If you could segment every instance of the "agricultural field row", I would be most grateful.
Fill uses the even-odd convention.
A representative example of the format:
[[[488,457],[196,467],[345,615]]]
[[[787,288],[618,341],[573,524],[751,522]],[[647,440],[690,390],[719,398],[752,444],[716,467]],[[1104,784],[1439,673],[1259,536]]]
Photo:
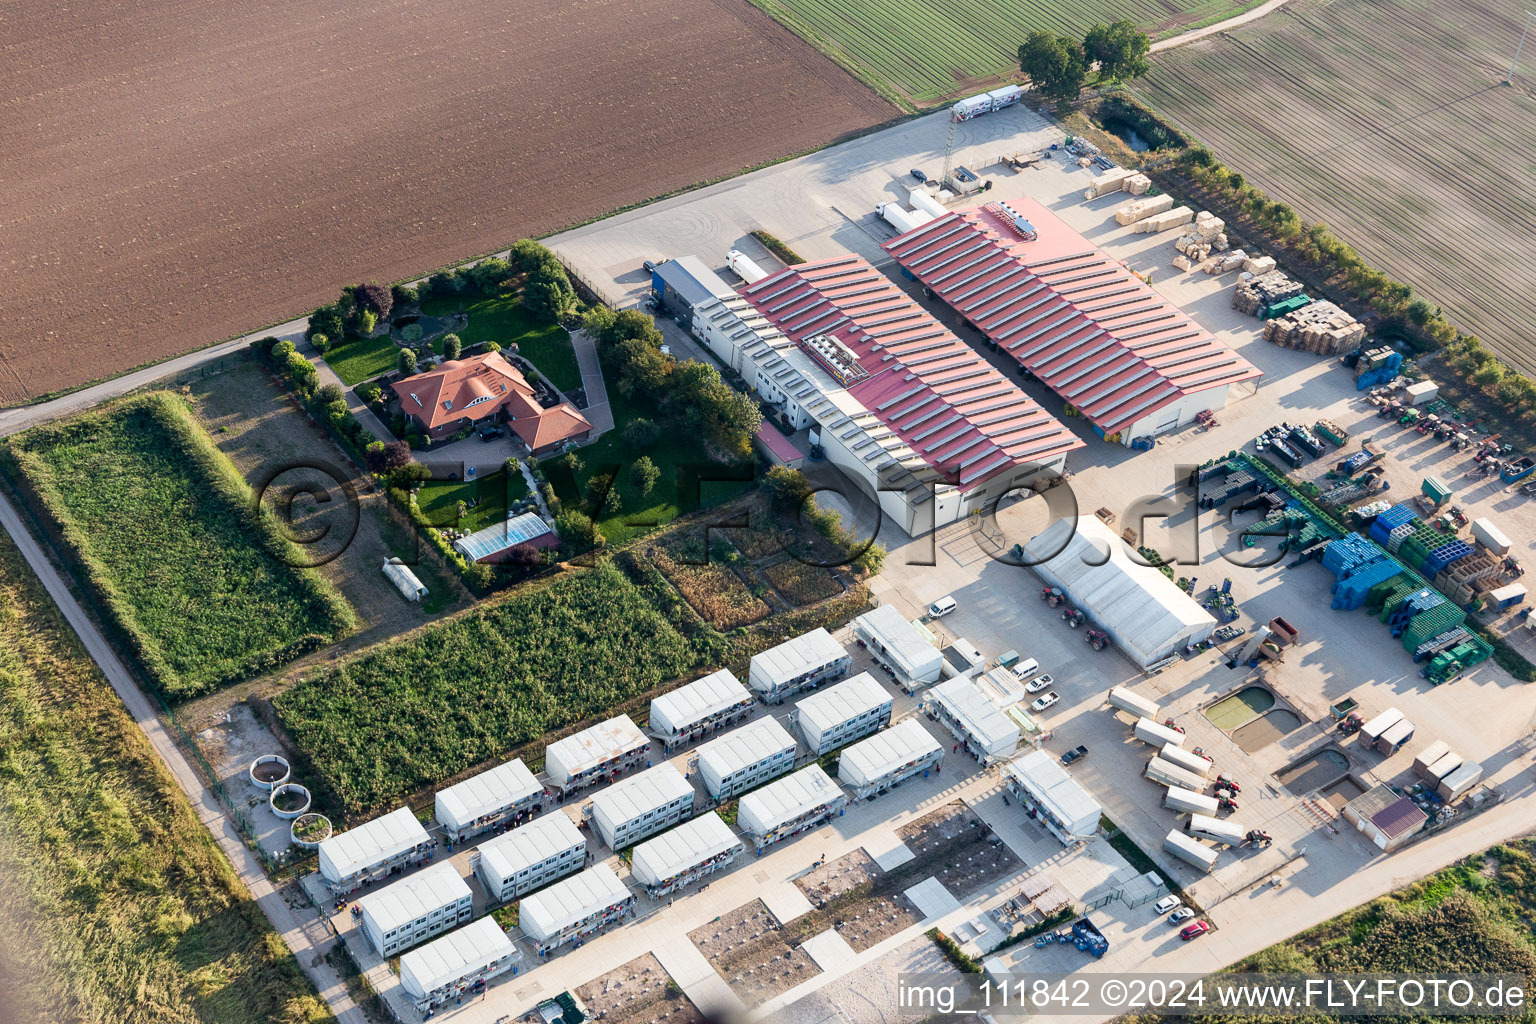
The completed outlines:
[[[72,1021],[105,1024],[150,1020],[172,1024],[218,1021],[233,1024],[317,1024],[333,1020],[180,791],[8,538],[0,537],[0,743],[6,751],[0,786],[0,961],[8,974],[0,1016],[7,1020]]]
[[[1107,3],[1078,0],[1052,5],[997,4],[979,0],[857,0],[849,4],[828,0],[752,0],[757,6],[833,57],[880,92],[921,105],[1018,75],[1017,49],[1029,32],[1039,29],[1080,36],[1091,24],[1128,18],[1151,32],[1172,31],[1182,24],[1208,23],[1250,5],[1238,0],[1113,0]]]
[[[1536,343],[1528,329],[1536,317],[1536,195],[1518,184],[1534,171],[1529,125],[1536,122],[1536,99],[1528,85],[1501,87],[1520,28],[1518,8],[1483,1],[1411,0],[1394,4],[1295,0],[1261,21],[1157,55],[1151,73],[1133,87],[1141,100],[1207,146],[1227,165],[1308,220],[1325,222],[1367,260],[1444,310],[1451,322],[1483,339],[1496,353],[1527,374],[1536,371]]]
[[[8,470],[78,568],[91,594],[156,686],[169,698],[186,699],[271,669],[350,630],[356,621],[352,608],[327,580],[310,568],[271,515],[257,508],[250,485],[212,442],[181,395],[153,391],[60,423],[39,427],[11,439],[7,449]]]

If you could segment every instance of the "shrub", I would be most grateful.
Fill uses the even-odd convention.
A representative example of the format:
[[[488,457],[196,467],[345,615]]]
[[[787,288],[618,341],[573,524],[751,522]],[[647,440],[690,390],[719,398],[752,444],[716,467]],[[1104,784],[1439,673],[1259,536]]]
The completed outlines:
[[[391,287],[391,293],[393,304],[396,309],[403,307],[416,307],[419,303],[419,294],[416,288],[410,286],[397,284]]]
[[[456,333],[448,333],[441,338],[441,348],[443,357],[448,360],[454,360],[458,359],[462,350],[462,341]]]
[[[407,377],[417,374],[418,364],[416,353],[408,348],[402,348],[399,354],[397,364],[398,371],[403,376]]]
[[[365,336],[372,334],[376,327],[378,322],[378,316],[373,310],[363,310],[358,315],[358,327],[359,333]]]
[[[316,351],[322,354],[328,351],[331,346],[329,337],[326,334],[317,332],[309,336],[309,341]]]
[[[411,323],[402,328],[400,333],[403,340],[410,342],[415,342],[420,340],[423,336],[423,329],[420,323]]]
[[[631,477],[634,484],[639,487],[643,494],[649,495],[653,489],[660,476],[660,470],[649,456],[640,456],[631,467]]]
[[[652,447],[660,437],[660,428],[651,420],[642,417],[638,417],[629,421],[622,430],[622,439],[625,445],[633,451],[643,451]]]

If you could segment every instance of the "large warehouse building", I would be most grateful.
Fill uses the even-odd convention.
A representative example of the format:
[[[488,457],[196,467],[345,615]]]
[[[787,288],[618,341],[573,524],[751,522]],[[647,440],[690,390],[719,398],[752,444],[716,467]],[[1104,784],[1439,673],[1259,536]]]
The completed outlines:
[[[700,289],[691,329],[723,363],[735,369],[763,402],[777,410],[789,431],[809,430],[830,461],[879,501],[884,514],[911,535],[953,522],[1046,471],[1061,471],[1068,452],[1083,445],[1080,440],[862,257],[850,256],[790,267],[744,288],[739,296],[722,294],[713,282]]]
[[[1187,645],[1207,639],[1217,627],[1215,619],[1160,571],[1132,557],[1123,540],[1096,517],[1061,518],[1024,545],[1026,560],[1046,582],[1059,588],[1142,669],[1150,668],[1176,655]]]
[[[899,265],[1089,421],[1101,437],[1128,445],[1136,438],[1156,435],[1192,424],[1201,411],[1222,409],[1232,386],[1259,377],[1261,372],[1171,304],[1119,261],[1102,252],[1034,199],[1021,198],[948,214],[884,243]]]

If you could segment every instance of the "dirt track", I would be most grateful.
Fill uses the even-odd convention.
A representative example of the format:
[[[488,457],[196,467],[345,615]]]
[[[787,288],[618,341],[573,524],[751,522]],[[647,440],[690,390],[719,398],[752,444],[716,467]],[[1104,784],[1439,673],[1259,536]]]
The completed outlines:
[[[281,0],[269,5],[153,0],[144,5],[69,5],[23,0],[7,11],[0,69],[0,235],[6,240],[0,266],[0,402],[6,403],[114,373],[304,311],[354,280],[393,280],[833,139],[892,117],[896,110],[743,0],[582,0],[556,5],[527,1]]]

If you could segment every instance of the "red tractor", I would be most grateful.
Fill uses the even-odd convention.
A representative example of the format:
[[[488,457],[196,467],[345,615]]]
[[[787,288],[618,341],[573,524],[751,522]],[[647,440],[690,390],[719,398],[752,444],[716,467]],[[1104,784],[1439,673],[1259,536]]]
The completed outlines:
[[[1109,637],[1107,633],[1103,631],[1095,629],[1091,629],[1086,632],[1085,638],[1086,642],[1092,646],[1095,651],[1101,651],[1109,644]]]
[[[1241,787],[1237,781],[1219,774],[1216,778],[1216,785],[1220,788],[1228,790],[1234,793],[1241,793]]]
[[[1040,596],[1049,606],[1053,608],[1057,606],[1065,599],[1065,595],[1060,589],[1052,587],[1046,587],[1041,590]]]
[[[1176,724],[1174,719],[1171,718],[1164,720],[1163,725],[1166,727],[1182,734],[1186,732],[1184,728]]]
[[[1191,751],[1194,755],[1203,759],[1210,763],[1214,764],[1214,758],[1210,755],[1203,751],[1203,748],[1197,746]]]
[[[1239,804],[1227,790],[1218,790],[1216,796],[1218,803],[1220,809],[1228,811],[1237,811],[1239,808]]]
[[[1264,846],[1269,845],[1273,840],[1271,834],[1263,830],[1255,829],[1247,832],[1245,838],[1246,842]]]
[[[1351,713],[1339,722],[1337,728],[1343,735],[1351,735],[1359,731],[1362,727],[1364,723],[1363,718],[1358,713]]]
[[[1061,618],[1066,621],[1070,628],[1076,629],[1081,625],[1084,619],[1084,614],[1081,610],[1070,607],[1067,607],[1061,611]]]

